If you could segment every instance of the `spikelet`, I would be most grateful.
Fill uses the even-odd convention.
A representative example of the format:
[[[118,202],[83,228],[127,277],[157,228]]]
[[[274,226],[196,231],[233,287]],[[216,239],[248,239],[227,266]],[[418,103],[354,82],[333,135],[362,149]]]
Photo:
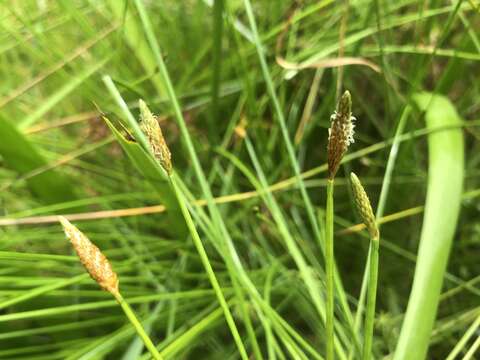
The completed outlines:
[[[164,170],[170,175],[172,172],[171,153],[165,140],[157,119],[151,112],[143,100],[139,100],[139,104],[141,115],[141,120],[140,127],[143,133],[146,135],[151,151]]]
[[[337,105],[337,109],[331,117],[331,126],[329,130],[329,135],[327,151],[328,153],[328,173],[329,179],[333,179],[337,172],[342,159],[350,144],[354,142],[353,136],[354,132],[354,126],[353,121],[356,120],[352,115],[351,110],[351,96],[349,91],[345,91]]]
[[[83,265],[92,278],[105,290],[115,295],[119,293],[117,274],[113,270],[108,260],[98,248],[77,228],[69,222],[66,218],[59,216],[59,220],[62,225],[66,235],[72,244]]]
[[[379,239],[379,232],[378,228],[372,208],[368,197],[360,181],[356,175],[352,172],[350,175],[354,199],[358,212],[363,222],[367,228],[369,232],[372,239]]]

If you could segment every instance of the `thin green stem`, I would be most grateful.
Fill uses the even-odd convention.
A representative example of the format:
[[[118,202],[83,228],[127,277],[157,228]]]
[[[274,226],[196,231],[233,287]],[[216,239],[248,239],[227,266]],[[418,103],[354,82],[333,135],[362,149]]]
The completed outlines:
[[[247,360],[249,359],[244,345],[241,338],[234,320],[214,271],[212,267],[205,249],[203,245],[192,218],[188,210],[184,196],[176,181],[176,175],[173,173],[170,177],[170,184],[176,196],[182,213],[189,231],[207,274],[220,304],[223,310],[225,318],[230,329],[235,342],[241,355],[242,359]]]
[[[378,223],[379,219],[383,216],[389,191],[394,168],[396,161],[400,145],[403,132],[412,109],[410,105],[407,105],[404,110],[401,116],[394,136],[387,163],[385,174],[383,180],[376,212],[377,227],[381,225]],[[355,332],[359,331],[365,303],[365,299],[367,291],[367,286],[370,272],[371,254],[372,247],[370,245],[365,266],[363,277],[360,294],[358,302],[357,311],[355,317]],[[354,350],[353,345],[348,359],[352,359]]]
[[[288,158],[294,172],[299,189],[306,208],[307,216],[311,225],[321,250],[324,252],[321,231],[316,218],[314,208],[301,175],[300,168],[295,154],[295,150],[290,137],[285,118],[278,96],[277,96],[274,84],[268,68],[264,48],[259,35],[252,6],[251,0],[244,0],[244,3],[253,38],[266,86],[267,90],[272,102],[273,108],[276,114],[275,118],[279,125],[282,136],[287,150]],[[349,326],[352,337],[352,341],[356,342],[356,335],[354,332],[353,318],[346,298],[341,279],[337,271],[334,274],[335,286],[337,291],[339,302]]]
[[[213,69],[211,95],[212,99],[211,106],[211,118],[209,121],[209,136],[216,136],[217,131],[216,128],[218,120],[219,95],[221,76],[222,52],[223,19],[224,0],[215,0],[214,2],[213,37],[213,59],[212,63]]]
[[[468,351],[465,355],[462,360],[468,360],[473,359],[473,357],[480,346],[480,335],[474,342]]]
[[[446,359],[447,360],[455,360],[460,353],[464,348],[467,343],[470,339],[475,333],[479,327],[480,325],[480,314],[467,330],[462,337],[456,344],[454,348],[451,352]]]
[[[162,55],[161,49],[154,35],[153,28],[142,0],[134,0],[137,9],[143,26],[146,37],[158,66],[159,72],[164,81],[167,94],[171,101],[174,113],[176,119],[185,144],[197,178],[207,202],[207,206],[211,214],[214,225],[215,235],[222,242],[221,246],[223,246],[230,256],[225,256],[228,271],[231,277],[236,276],[257,302],[262,300],[257,290],[244,269],[234,246],[230,235],[218,209],[214,202],[212,193],[210,187],[195,150],[192,139],[190,135],[178,100],[164,61]],[[247,359],[245,349],[234,326],[230,328],[237,333],[232,333],[238,345],[242,358]],[[243,291],[242,287],[237,286],[235,291]],[[231,322],[235,325],[232,317]],[[232,281],[235,287],[235,281]]]
[[[333,179],[329,179],[327,183],[326,221],[325,224],[325,251],[326,273],[326,360],[334,360],[334,254],[333,231],[334,203],[333,199],[334,187],[334,183]]]
[[[163,359],[150,338],[139,321],[132,309],[119,292],[113,294],[131,323],[149,351],[155,360],[159,360]]]
[[[371,239],[370,246],[370,263],[367,302],[364,335],[364,342],[362,359],[367,360],[371,359],[371,352],[373,337],[375,313],[378,276],[379,248],[379,238],[377,237]]]

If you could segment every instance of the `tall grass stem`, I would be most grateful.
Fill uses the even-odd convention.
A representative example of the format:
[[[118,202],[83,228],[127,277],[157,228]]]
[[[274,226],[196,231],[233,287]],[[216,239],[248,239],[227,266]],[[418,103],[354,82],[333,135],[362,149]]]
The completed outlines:
[[[216,128],[219,120],[219,95],[221,79],[222,51],[223,25],[223,18],[224,0],[215,0],[213,10],[213,59],[212,63],[213,69],[212,69],[211,108],[211,117],[209,120],[209,136],[215,136],[217,132]]]
[[[376,297],[378,278],[379,249],[379,237],[371,238],[370,245],[370,259],[369,274],[368,287],[367,300],[365,324],[364,335],[364,342],[362,358],[363,360],[367,360],[371,359],[371,353],[373,338],[375,314],[376,301]]]
[[[218,300],[223,310],[225,318],[230,329],[241,356],[243,360],[248,360],[249,358],[228,305],[210,262],[207,254],[188,209],[183,194],[176,181],[176,176],[174,172],[170,176],[170,184],[177,198],[182,213],[189,231],[207,274],[207,275],[214,290]]]
[[[329,179],[327,183],[326,221],[325,224],[325,250],[326,272],[326,353],[326,360],[334,360],[334,254],[333,231],[334,203],[333,199],[334,187],[334,179]]]
[[[162,360],[162,357],[139,321],[134,312],[130,306],[119,292],[113,293],[113,294],[126,315],[138,334],[141,338],[147,348],[155,360]]]

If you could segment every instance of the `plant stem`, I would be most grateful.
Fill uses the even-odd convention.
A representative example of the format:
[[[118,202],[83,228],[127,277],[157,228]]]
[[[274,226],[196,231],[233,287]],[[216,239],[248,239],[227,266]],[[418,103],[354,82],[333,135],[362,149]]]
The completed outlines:
[[[170,176],[170,183],[177,199],[182,213],[189,231],[207,274],[221,306],[223,310],[225,318],[230,329],[235,342],[241,355],[242,359],[247,360],[249,359],[245,348],[230,310],[226,301],[219,283],[212,267],[205,249],[203,245],[192,218],[188,210],[185,199],[182,192],[176,182],[176,176],[174,172]]]
[[[362,359],[367,360],[371,359],[371,352],[373,337],[375,313],[378,276],[379,242],[379,237],[371,238],[370,245],[370,258],[369,275],[368,288],[367,303],[364,336],[364,343]]]
[[[328,179],[327,184],[326,220],[325,229],[326,234],[325,241],[326,283],[326,360],[334,360],[334,254],[333,231],[334,203],[333,199],[334,187],[334,179]]]
[[[209,121],[209,137],[216,137],[217,131],[216,126],[218,126],[219,116],[219,95],[221,76],[222,54],[223,17],[224,0],[215,0],[214,4],[213,41],[212,81],[211,96],[211,117]]]
[[[155,360],[159,360],[163,359],[150,338],[137,318],[133,310],[132,309],[119,292],[113,294],[131,323],[135,328],[136,331],[143,341],[145,345]]]
[[[380,228],[379,219],[383,218],[385,206],[390,188],[391,181],[394,168],[397,157],[402,135],[406,124],[412,110],[411,106],[407,104],[398,122],[398,125],[393,140],[392,146],[389,155],[383,180],[376,212],[375,217],[376,215],[377,227],[378,225]],[[360,294],[359,296],[357,310],[355,317],[355,331],[359,332],[365,301],[368,279],[370,273],[371,253],[371,246],[368,252],[367,259],[363,276]],[[352,359],[354,350],[352,346],[352,348],[348,359]]]

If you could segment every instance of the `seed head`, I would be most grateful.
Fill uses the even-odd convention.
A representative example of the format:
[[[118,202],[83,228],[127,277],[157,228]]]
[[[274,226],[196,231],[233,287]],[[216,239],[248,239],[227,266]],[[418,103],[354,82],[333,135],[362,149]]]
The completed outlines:
[[[368,197],[360,181],[356,175],[352,172],[350,175],[354,199],[358,212],[363,222],[367,228],[369,232],[372,239],[379,239],[379,232],[375,217]]]
[[[337,172],[342,159],[350,144],[354,142],[353,136],[354,132],[354,126],[353,121],[356,120],[352,115],[351,110],[351,96],[349,91],[345,91],[338,103],[336,110],[330,119],[331,121],[331,126],[329,130],[329,135],[327,151],[328,153],[328,169],[329,179],[333,179]]]
[[[66,218],[59,216],[59,220],[62,225],[67,238],[70,240],[80,260],[87,271],[94,280],[105,290],[115,295],[119,292],[117,275],[113,270],[108,260],[98,248],[76,227],[69,222]]]
[[[143,100],[139,100],[139,105],[141,113],[141,119],[140,128],[147,137],[148,142],[150,146],[151,151],[164,170],[170,175],[172,172],[171,153],[166,143],[157,119],[151,112]]]

